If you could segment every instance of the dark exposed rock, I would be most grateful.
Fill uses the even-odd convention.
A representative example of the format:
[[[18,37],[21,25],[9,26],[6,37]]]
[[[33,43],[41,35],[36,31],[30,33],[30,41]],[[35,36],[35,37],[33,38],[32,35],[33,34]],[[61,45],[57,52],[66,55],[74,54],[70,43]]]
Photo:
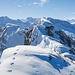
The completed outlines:
[[[52,37],[54,37],[54,34],[50,31],[48,31],[47,34]]]
[[[66,35],[63,31],[56,31],[54,32],[60,36],[59,38],[65,43],[63,44],[68,44],[69,47],[73,46],[71,45],[72,43],[71,42],[71,38]]]
[[[54,34],[50,31],[53,30],[54,26],[49,26],[51,27],[46,27],[45,30],[46,30],[48,35],[52,37],[54,37]]]
[[[54,26],[49,26],[51,27],[46,27],[45,30],[53,30]]]
[[[68,36],[62,31],[58,30],[60,31],[55,31],[55,32],[59,37],[60,43],[64,44],[65,45],[69,45],[67,46],[72,47],[72,45],[75,46],[75,41]],[[45,28],[47,34],[52,37],[54,38],[54,30],[53,32],[54,26],[51,25],[51,26]],[[57,38],[57,37],[56,36],[56,38]]]
[[[28,40],[31,38],[33,29],[30,30],[25,33],[25,35],[24,39],[25,37],[24,41],[24,45],[30,45],[31,41]]]
[[[53,59],[52,58],[51,54],[50,56],[49,54],[49,60]]]
[[[29,40],[27,39],[24,40],[24,45],[30,45]]]
[[[68,51],[70,51],[70,54],[74,54],[75,56],[75,49],[72,48]]]

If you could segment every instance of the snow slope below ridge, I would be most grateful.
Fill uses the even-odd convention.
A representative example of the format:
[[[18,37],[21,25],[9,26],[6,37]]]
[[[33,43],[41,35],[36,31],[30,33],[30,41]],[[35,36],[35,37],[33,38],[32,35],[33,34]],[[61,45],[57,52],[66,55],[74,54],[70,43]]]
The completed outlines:
[[[53,54],[55,54],[59,55],[60,58],[60,56],[64,58],[62,59],[68,60],[65,62],[71,62],[72,61],[75,65],[75,56],[72,54],[71,54],[69,50],[71,49],[69,47],[64,45],[60,43],[60,41],[54,38],[50,37],[49,36],[40,34],[39,36],[41,36],[35,39],[37,40],[34,40],[31,44],[31,46],[37,46],[42,48],[46,50],[51,50],[49,51]],[[70,59],[71,57],[72,59],[73,60]],[[37,43],[37,44],[36,45],[36,43]]]
[[[17,25],[11,25],[7,27],[7,30],[5,38],[7,41],[8,48],[9,47],[13,47],[17,45],[24,45],[24,38],[25,34],[22,33],[25,31],[24,28]],[[21,34],[22,34],[22,35],[21,36]]]
[[[50,50],[43,49],[39,47],[33,46],[18,46],[10,48],[9,48],[5,50],[4,51],[1,58],[0,73],[0,74],[5,75],[60,75],[60,74],[64,75],[68,75],[72,74],[74,75],[75,73],[75,67],[71,62],[71,65],[70,65],[66,62],[65,62],[60,58],[56,55],[54,54],[52,54],[52,60],[49,60],[49,58]]]
[[[2,34],[2,39],[5,39],[1,41],[0,42],[4,44],[8,47],[13,47],[17,45],[24,45],[24,40],[25,32],[24,34],[25,30],[25,27],[20,26],[13,24],[8,24],[8,25]]]

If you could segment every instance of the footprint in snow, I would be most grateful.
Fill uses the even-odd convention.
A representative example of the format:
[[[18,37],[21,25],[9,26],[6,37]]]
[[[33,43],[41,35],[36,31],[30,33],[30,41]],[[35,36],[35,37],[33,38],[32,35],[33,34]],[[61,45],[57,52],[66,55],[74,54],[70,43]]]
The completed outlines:
[[[7,72],[12,72],[12,70],[8,70]]]
[[[14,61],[15,58],[16,57],[12,58]]]
[[[10,62],[10,65],[14,65],[13,61],[11,64]]]
[[[18,51],[20,49],[15,50]]]
[[[24,55],[27,56],[29,55]]]
[[[73,72],[72,70],[71,72]]]
[[[15,56],[17,53],[14,53]]]

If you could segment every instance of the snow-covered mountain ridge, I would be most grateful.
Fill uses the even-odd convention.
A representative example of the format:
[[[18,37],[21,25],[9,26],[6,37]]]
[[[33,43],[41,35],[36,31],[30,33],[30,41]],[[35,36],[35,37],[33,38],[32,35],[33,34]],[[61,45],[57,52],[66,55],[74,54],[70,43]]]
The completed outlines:
[[[67,21],[72,24],[75,24],[75,19],[64,19]]]
[[[28,26],[31,24],[27,21],[24,22],[19,19],[15,20],[11,19],[6,16],[5,17],[3,16],[1,17],[0,18],[0,28],[3,27],[5,27],[7,23],[9,23],[19,25],[28,27]]]
[[[23,21],[25,23],[27,22],[31,24],[29,25],[19,25],[8,22],[5,26],[4,29],[1,26],[0,37],[0,50],[3,51],[2,57],[1,58],[0,73],[2,73],[4,75],[5,73],[9,75],[10,72],[12,75],[16,73],[18,75],[19,73],[23,75],[47,75],[58,75],[62,74],[67,75],[73,74],[74,75],[75,71],[74,72],[75,66],[75,29],[74,31],[75,27],[73,25],[66,21],[56,19],[48,18],[31,18],[31,17],[24,20],[20,20]],[[31,64],[32,61],[35,65],[36,63],[35,71],[34,69],[33,64]],[[50,61],[49,58],[50,54],[52,59]],[[26,45],[24,46],[19,46],[16,45]],[[22,68],[22,66],[25,66],[26,68]],[[12,62],[7,62],[11,60],[12,60]],[[29,71],[27,70],[26,69],[28,67]],[[23,63],[21,62],[20,61],[20,60],[24,62]],[[27,65],[27,66],[24,64],[25,62]],[[41,63],[44,62],[44,65]],[[15,62],[14,64],[14,60],[15,58]],[[16,47],[15,47],[13,46],[18,46]],[[36,59],[36,60],[33,59],[37,58]],[[19,64],[16,63],[19,62]],[[22,69],[22,70],[20,69],[21,67]],[[51,69],[52,67],[53,71]],[[56,60],[56,65],[55,63]],[[41,66],[39,67],[40,64]],[[41,69],[44,68],[46,69]],[[5,63],[6,61],[6,65]],[[18,70],[17,68],[18,66]],[[14,70],[15,68],[15,72]],[[25,71],[23,70],[25,69]],[[50,68],[50,72],[49,70]],[[3,73],[2,71],[3,69]],[[38,73],[37,71],[38,69]],[[11,47],[13,48],[10,48]],[[9,49],[6,49],[7,48]],[[46,54],[48,55],[45,55]],[[33,58],[30,58],[31,57]],[[13,57],[13,60],[12,59]],[[24,60],[26,61],[23,61]]]

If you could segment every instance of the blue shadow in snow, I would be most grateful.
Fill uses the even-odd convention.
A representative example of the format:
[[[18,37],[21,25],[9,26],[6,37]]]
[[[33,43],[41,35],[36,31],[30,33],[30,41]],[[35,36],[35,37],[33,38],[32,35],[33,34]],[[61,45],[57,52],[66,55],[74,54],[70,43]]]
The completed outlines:
[[[69,64],[69,63],[62,61],[64,60],[59,57],[60,56],[52,55],[52,59],[50,61],[48,56],[38,55],[32,55],[30,56],[35,56],[42,60],[43,60],[49,63],[50,64],[61,73],[60,70],[60,69],[64,69],[63,68],[68,66]]]

